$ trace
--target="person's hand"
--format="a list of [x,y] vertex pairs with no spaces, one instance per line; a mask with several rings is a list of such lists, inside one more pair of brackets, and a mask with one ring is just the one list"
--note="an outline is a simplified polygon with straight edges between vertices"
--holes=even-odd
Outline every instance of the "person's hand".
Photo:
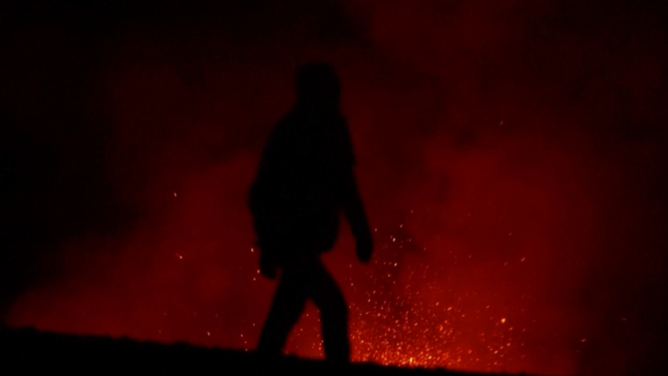
[[276,277],[277,272],[277,268],[276,264],[272,262],[265,257],[261,257],[260,260],[260,270],[261,274],[269,279],[274,280]]
[[370,234],[366,234],[358,238],[356,242],[356,252],[359,260],[364,263],[368,263],[372,255],[373,249],[373,242],[372,238]]

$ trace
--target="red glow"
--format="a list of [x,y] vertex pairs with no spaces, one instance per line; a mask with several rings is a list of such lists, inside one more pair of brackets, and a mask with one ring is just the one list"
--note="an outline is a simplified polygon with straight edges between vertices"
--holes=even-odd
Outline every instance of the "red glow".
[[[182,341],[208,346],[254,349],[276,285],[258,274],[246,196],[268,128],[291,104],[291,75],[295,64],[318,57],[334,62],[343,78],[344,111],[349,121],[357,153],[359,185],[375,230],[376,248],[371,263],[365,267],[355,259],[353,242],[345,226],[337,248],[323,257],[348,298],[354,360],[411,366],[547,374],[624,374],[651,344],[650,335],[641,329],[640,316],[652,303],[652,296],[636,294],[640,288],[662,278],[663,266],[656,228],[642,226],[657,216],[647,192],[657,188],[661,144],[652,138],[630,138],[600,129],[615,123],[608,90],[623,88],[642,100],[653,88],[652,53],[633,63],[620,58],[624,69],[619,75],[582,65],[594,40],[551,29],[552,44],[536,52],[529,45],[537,23],[554,12],[551,6],[516,14],[515,1],[488,9],[476,1],[446,11],[435,2],[413,9],[413,1],[391,7],[372,1],[359,1],[349,8],[369,16],[365,24],[372,44],[288,46],[278,51],[249,52],[242,42],[228,47],[243,56],[223,63],[205,56],[220,47],[215,36],[201,36],[200,47],[174,48],[168,35],[157,41],[139,31],[122,39],[114,56],[124,64],[112,65],[101,74],[115,126],[114,147],[108,158],[116,195],[145,215],[126,232],[110,238],[82,237],[68,242],[50,263],[62,273],[52,283],[39,285],[23,294],[11,310],[8,323],[64,332],[104,334],[165,342]],[[309,357],[322,357],[317,310],[310,306],[289,341],[286,352]],[[628,109],[639,121],[649,121],[651,109],[639,104]],[[273,46],[294,35],[287,31],[257,42]],[[453,12],[449,24],[433,19],[435,10]],[[188,63],[181,64],[161,54],[168,46]],[[543,62],[563,55],[553,66]],[[540,62],[548,66],[532,70]]]

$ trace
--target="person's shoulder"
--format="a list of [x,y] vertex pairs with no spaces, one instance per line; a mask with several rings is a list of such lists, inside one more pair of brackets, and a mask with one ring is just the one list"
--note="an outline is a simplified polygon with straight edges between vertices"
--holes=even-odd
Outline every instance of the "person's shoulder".
[[293,127],[301,121],[301,116],[299,112],[292,109],[280,118],[275,124],[274,129],[277,130],[282,130]]
[[275,122],[274,129],[284,128],[285,127],[294,121],[293,119],[293,115],[289,113],[284,115]]
[[292,128],[294,128],[294,124],[299,120],[297,120],[292,110],[286,114],[282,116],[279,120],[277,120],[272,129],[270,133],[270,138],[274,138],[287,132]]

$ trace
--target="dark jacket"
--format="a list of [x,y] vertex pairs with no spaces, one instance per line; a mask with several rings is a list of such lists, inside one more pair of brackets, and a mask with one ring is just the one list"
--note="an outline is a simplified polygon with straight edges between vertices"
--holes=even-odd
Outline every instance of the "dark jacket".
[[257,242],[265,257],[269,257],[279,263],[305,253],[318,254],[334,247],[339,230],[340,214],[342,210],[350,222],[355,235],[368,230],[368,225],[357,190],[353,169],[354,157],[350,137],[345,118],[340,113],[309,110],[297,106],[277,123],[269,137],[261,159],[256,178],[251,188],[248,202],[257,236]]

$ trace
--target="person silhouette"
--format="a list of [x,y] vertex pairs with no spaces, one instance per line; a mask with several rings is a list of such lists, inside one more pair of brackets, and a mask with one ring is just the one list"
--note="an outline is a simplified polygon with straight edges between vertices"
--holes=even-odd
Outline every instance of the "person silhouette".
[[325,355],[328,361],[347,364],[350,360],[350,348],[348,336],[348,309],[343,294],[320,260],[320,254],[333,248],[338,236],[341,212],[345,216],[356,239],[356,253],[361,262],[368,263],[373,251],[372,238],[366,214],[359,194],[353,169],[355,162],[352,145],[346,121],[340,110],[340,85],[335,70],[329,64],[318,62],[303,65],[296,71],[296,89],[297,99],[291,110],[277,123],[269,136],[259,164],[257,174],[250,190],[248,202],[260,252],[260,272],[271,280],[276,278],[277,270],[281,271],[277,289],[258,343],[257,353],[271,357],[279,357],[291,330],[297,322],[310,298],[320,311]]

